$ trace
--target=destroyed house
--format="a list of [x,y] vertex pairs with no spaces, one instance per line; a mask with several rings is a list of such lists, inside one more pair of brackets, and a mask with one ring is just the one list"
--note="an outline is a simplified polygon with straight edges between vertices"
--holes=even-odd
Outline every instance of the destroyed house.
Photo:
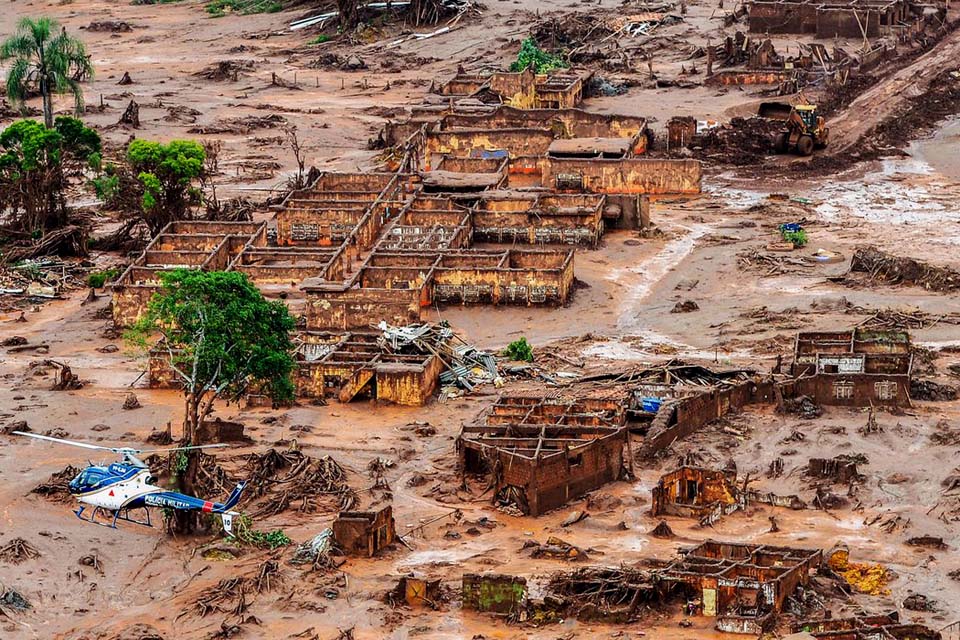
[[795,379],[795,393],[811,396],[819,404],[863,407],[874,404],[903,406],[909,404],[910,381],[912,370],[912,358],[909,334],[905,332],[867,330],[859,328],[850,331],[828,332],[802,332],[796,338],[791,372]]
[[671,603],[692,594],[692,589],[681,583],[673,583],[660,580],[656,572],[622,567],[589,567],[554,574],[544,589],[552,606],[557,608],[567,616],[574,616],[581,620],[600,620],[611,623],[628,623],[635,620],[644,612],[663,610]]
[[806,633],[818,639],[827,640],[943,640],[943,635],[939,632],[919,624],[901,623],[898,612],[885,615],[863,616],[844,618],[829,618],[820,620],[804,621],[796,625],[797,633]]
[[797,34],[812,34],[818,39],[841,38],[852,38],[858,40],[894,34],[923,18],[923,5],[907,0],[855,0],[851,2],[828,2],[815,0],[752,1],[749,6],[749,30],[754,33]]
[[751,489],[743,490],[736,486],[736,471],[730,473],[684,465],[673,471],[662,476],[652,491],[651,517],[664,515],[697,518],[702,526],[710,526],[724,516],[745,507],[750,503],[759,503],[794,509],[806,509],[806,504],[796,495],[785,496]]
[[370,512],[350,511],[341,512],[332,525],[333,538],[336,544],[346,555],[372,557],[378,554],[397,539],[396,528],[391,506],[386,506],[379,510]]
[[511,191],[498,192],[494,191],[483,195],[470,210],[474,241],[507,244],[562,244],[595,247],[602,237],[607,219],[617,220],[622,212],[618,205],[607,203],[607,196],[599,194],[542,194]]
[[727,632],[759,635],[772,627],[778,614],[785,609],[787,599],[809,583],[811,575],[822,564],[822,551],[768,546],[707,541],[682,553],[682,557],[658,573],[665,580],[689,585],[699,594],[703,615],[717,618],[716,629]]
[[436,389],[440,373],[445,365],[436,354],[429,352],[407,353],[393,353],[380,343],[380,334],[371,332],[359,333],[350,332],[333,334],[308,332],[300,335],[296,354],[295,384],[298,397],[309,398],[337,397],[343,403],[362,396],[403,405],[419,406],[426,403]]
[[400,170],[427,176],[438,170],[444,171],[443,180],[455,190],[475,190],[494,181],[495,177],[478,175],[466,165],[460,178],[450,175],[452,158],[506,161],[506,181],[496,183],[496,188],[540,187],[567,193],[600,193],[612,196],[700,193],[700,165],[698,161],[646,157],[650,136],[645,118],[591,113],[575,109],[519,109],[503,106],[491,111],[459,110],[415,116],[409,121],[388,124],[382,135],[384,145],[397,148]]
[[625,419],[625,412],[622,402],[608,397],[582,397],[576,398],[548,397],[532,395],[503,395],[486,411],[483,421],[488,425],[511,425],[531,426],[544,425],[615,427],[623,426]]
[[135,323],[146,312],[147,303],[160,288],[159,273],[177,269],[226,270],[232,260],[248,246],[261,246],[266,244],[266,224],[247,222],[208,222],[176,221],[167,224],[147,246],[143,252],[113,284],[113,318],[116,325],[122,327]]
[[302,287],[307,296],[306,325],[308,330],[347,330],[361,329],[381,320],[398,325],[420,322],[422,308],[436,304],[485,304],[558,305],[568,300],[573,284],[573,251],[507,249],[495,251],[439,251],[408,253],[379,252],[371,254],[347,281],[330,283],[317,279],[305,281]]
[[494,486],[493,500],[500,504],[512,504],[526,515],[539,516],[605,484],[619,479],[629,472],[630,461],[624,450],[627,444],[627,430],[621,427],[622,416],[609,402],[547,401],[512,398],[497,403],[486,418],[476,424],[464,426],[457,441],[461,469],[467,474],[481,474],[489,476]]
[[494,105],[508,105],[523,109],[556,109],[576,107],[582,102],[584,86],[593,74],[587,71],[555,70],[545,74],[536,74],[529,68],[520,72],[496,72],[484,74],[459,73],[438,88],[433,88],[424,100],[428,104],[445,104],[456,103]]
[[726,508],[736,508],[738,501],[738,492],[734,484],[724,472],[688,466],[682,466],[674,471],[666,474],[659,479],[658,483],[652,490],[651,516],[672,515],[676,516],[702,518],[718,511],[724,512]]

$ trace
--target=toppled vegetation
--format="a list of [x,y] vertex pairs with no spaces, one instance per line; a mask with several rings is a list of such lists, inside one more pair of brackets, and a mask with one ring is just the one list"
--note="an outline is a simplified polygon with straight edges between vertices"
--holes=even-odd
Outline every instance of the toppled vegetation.
[[0,547],[0,561],[7,562],[13,564],[19,564],[27,560],[37,558],[41,555],[39,551],[23,538],[18,537]]
[[891,284],[902,284],[919,286],[925,289],[942,293],[960,290],[960,272],[950,268],[937,266],[911,258],[895,256],[871,246],[856,249],[851,261],[850,270],[854,272],[867,273],[869,280],[884,282]]
[[32,489],[30,493],[40,495],[53,501],[64,502],[72,499],[69,488],[69,482],[80,473],[80,469],[71,465],[69,465],[62,470],[51,475],[49,480]]

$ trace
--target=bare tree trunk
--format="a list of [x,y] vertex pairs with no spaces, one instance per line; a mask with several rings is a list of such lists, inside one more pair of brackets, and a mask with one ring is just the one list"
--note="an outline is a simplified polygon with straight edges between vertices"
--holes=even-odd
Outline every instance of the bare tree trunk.
[[354,28],[357,24],[359,19],[358,4],[358,0],[337,0],[337,6],[339,13],[339,23],[341,32],[345,32]]
[[53,114],[52,99],[49,85],[46,80],[41,79],[40,84],[40,88],[42,96],[44,117],[45,126],[48,128],[53,128]]
[[[194,392],[187,392],[185,396],[185,405],[183,428],[183,442],[187,445],[194,445],[199,444],[199,418],[200,400]],[[181,455],[186,456],[187,463],[184,469],[177,474],[177,491],[189,495],[195,495],[197,481],[199,458],[198,452],[194,450],[172,453],[178,460]],[[194,512],[177,510],[174,513],[174,530],[181,534],[190,534],[197,528],[197,516]]]

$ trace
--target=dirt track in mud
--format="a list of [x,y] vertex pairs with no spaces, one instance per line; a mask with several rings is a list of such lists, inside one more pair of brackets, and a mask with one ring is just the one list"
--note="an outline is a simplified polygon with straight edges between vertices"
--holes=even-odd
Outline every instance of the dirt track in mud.
[[[340,578],[283,565],[281,586],[254,599],[241,638],[336,638],[340,629],[354,628],[355,638],[540,638],[649,637],[687,640],[724,637],[702,618],[682,629],[675,614],[624,626],[568,621],[539,628],[512,626],[450,606],[438,612],[391,609],[381,598],[403,572],[418,571],[456,583],[464,572],[492,570],[527,575],[533,582],[571,565],[559,560],[530,559],[520,548],[553,534],[585,548],[597,564],[635,563],[646,557],[670,559],[679,546],[709,538],[828,548],[845,539],[857,561],[886,563],[897,575],[888,597],[856,596],[834,614],[897,609],[912,590],[944,604],[939,613],[903,613],[938,627],[952,621],[951,603],[960,601],[960,584],[946,576],[960,567],[957,556],[959,507],[940,485],[955,469],[956,447],[932,436],[958,426],[960,403],[921,403],[902,415],[878,413],[882,434],[859,435],[867,417],[860,411],[833,409],[814,422],[754,408],[674,446],[667,457],[637,469],[637,481],[615,483],[540,519],[518,518],[493,509],[486,496],[465,494],[453,472],[454,440],[461,424],[474,418],[499,392],[484,387],[472,395],[419,409],[369,405],[298,406],[282,412],[221,406],[217,415],[244,421],[255,444],[225,454],[233,457],[295,439],[308,455],[332,455],[346,467],[364,508],[386,503],[385,493],[371,490],[367,465],[377,457],[395,462],[387,471],[397,521],[411,548],[399,547],[378,560],[350,560]],[[916,307],[935,315],[960,311],[960,300],[914,288],[853,286],[835,282],[855,248],[863,243],[957,267],[960,182],[921,159],[892,159],[861,166],[834,181],[760,180],[726,172],[705,178],[702,198],[654,202],[652,216],[663,235],[641,240],[626,232],[609,233],[600,248],[576,256],[577,277],[585,284],[563,309],[442,309],[436,312],[481,347],[498,348],[521,334],[537,347],[564,338],[563,348],[601,370],[680,357],[713,365],[751,366],[768,371],[779,355],[788,357],[796,330],[845,328],[868,317],[849,308]],[[459,60],[500,62],[514,48],[532,3],[489,2],[483,23],[425,43],[403,45],[395,56],[437,58],[391,74],[387,91],[383,74],[304,71],[302,91],[268,87],[271,72],[291,78],[304,37],[280,31],[299,12],[211,20],[197,2],[140,7],[78,0],[70,4],[16,3],[14,12],[50,11],[74,29],[110,16],[138,24],[132,34],[85,34],[100,73],[87,102],[129,90],[133,96],[105,97],[110,109],[89,119],[100,126],[112,125],[130,97],[142,102],[143,136],[178,137],[227,117],[276,113],[296,124],[317,167],[349,170],[368,165],[373,155],[363,147],[384,121],[376,113],[414,101],[433,77],[452,74]],[[0,585],[17,588],[35,607],[17,619],[0,619],[4,639],[136,640],[135,625],[149,625],[165,638],[206,638],[219,631],[228,614],[195,615],[198,593],[224,579],[251,574],[271,553],[251,550],[235,561],[209,560],[194,551],[200,541],[169,538],[159,530],[128,526],[116,531],[84,525],[71,514],[69,503],[51,503],[28,493],[52,473],[85,460],[71,451],[0,435],[0,544],[24,536],[42,555],[18,565],[0,564]],[[27,324],[0,315],[0,339],[15,335],[50,344],[49,358],[67,361],[87,384],[80,391],[50,391],[51,378],[29,374],[36,354],[0,351],[0,426],[24,419],[36,432],[62,427],[73,438],[107,444],[142,443],[152,429],[180,419],[180,399],[175,393],[147,390],[139,377],[146,363],[114,336],[106,337],[105,297],[88,306],[80,292],[26,312]],[[811,497],[799,470],[808,457],[865,454],[867,479],[843,510],[791,512],[757,507],[704,530],[688,519],[667,518],[679,538],[669,542],[650,537],[649,492],[659,475],[688,453],[717,468],[731,459],[763,489]],[[232,190],[272,188],[290,171],[292,160],[276,139],[251,152],[255,139],[280,136],[273,128],[244,135],[222,135]],[[929,79],[928,68],[951,60],[956,34],[839,115],[845,141],[895,109],[910,89],[910,72]],[[843,254],[845,262],[773,270],[746,266],[738,256],[776,240],[776,224],[805,217],[811,242],[804,255],[821,248]],[[709,93],[699,88],[689,93],[646,91],[588,102],[587,108],[671,116],[664,109],[690,110]],[[945,323],[912,332],[915,342],[938,349],[935,378],[950,383],[946,366],[958,363],[959,328]],[[282,528],[296,541],[307,540],[329,524],[335,514],[286,512],[257,524],[262,529]],[[234,55],[259,61],[251,76],[227,83],[199,82],[191,74]],[[944,536],[950,551],[917,551],[902,542],[924,534]],[[163,119],[171,103],[201,111],[196,124],[172,123]],[[709,109],[732,109],[757,97],[726,93]],[[785,476],[767,480],[764,469],[776,457],[785,458]],[[465,523],[418,524],[461,509]],[[591,516],[569,528],[559,526],[570,512],[585,508]],[[696,300],[699,312],[670,314],[677,301]],[[120,409],[131,388],[144,406],[131,412]],[[102,560],[102,573],[78,562],[92,552]],[[419,437],[411,424],[428,421],[438,433]],[[137,83],[124,89],[112,85],[127,70]],[[279,167],[254,176],[254,162],[276,162]],[[119,143],[135,132],[114,129],[106,135]],[[808,204],[767,197],[773,193],[810,200]],[[116,354],[95,351],[110,343],[122,347]],[[4,11],[0,31],[8,31],[12,16]],[[780,532],[770,533],[769,515],[776,515]],[[890,532],[880,526],[899,515],[901,519]],[[428,481],[410,484],[416,473]]]

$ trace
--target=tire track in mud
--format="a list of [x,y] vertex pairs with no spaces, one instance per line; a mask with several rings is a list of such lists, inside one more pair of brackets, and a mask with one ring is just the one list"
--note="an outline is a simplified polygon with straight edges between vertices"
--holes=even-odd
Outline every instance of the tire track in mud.
[[912,100],[927,93],[933,80],[946,69],[960,61],[960,28],[948,35],[930,51],[918,57],[915,61],[880,81],[853,100],[846,109],[828,123],[831,133],[830,155],[837,155],[854,147],[876,126],[893,117]]

